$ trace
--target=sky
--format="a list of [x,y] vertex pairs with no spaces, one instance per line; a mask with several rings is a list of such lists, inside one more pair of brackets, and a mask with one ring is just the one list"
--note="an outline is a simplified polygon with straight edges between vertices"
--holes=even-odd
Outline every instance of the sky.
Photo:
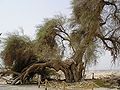
[[[43,22],[45,18],[50,18],[56,15],[62,14],[68,16],[66,17],[70,17],[72,11],[71,6],[71,0],[0,0],[0,31],[2,34],[3,37],[4,35],[5,37],[6,33],[11,32],[20,31],[20,28],[22,28],[24,29],[24,33],[32,38],[36,37],[35,36],[36,26],[43,23],[41,22]],[[104,52],[98,60],[99,63],[95,66],[91,67],[90,69],[96,70],[105,69],[120,69],[117,66],[119,65],[113,66],[115,65],[111,64],[111,60],[110,53],[108,52]]]
[[0,0],[0,32],[2,32],[4,34],[8,32],[13,32],[17,30],[21,30],[19,28],[23,27],[22,28],[24,29],[24,33],[33,37],[35,33],[36,28],[35,27],[43,22],[45,18],[50,18],[61,13],[64,15],[69,16],[71,12],[70,0]]

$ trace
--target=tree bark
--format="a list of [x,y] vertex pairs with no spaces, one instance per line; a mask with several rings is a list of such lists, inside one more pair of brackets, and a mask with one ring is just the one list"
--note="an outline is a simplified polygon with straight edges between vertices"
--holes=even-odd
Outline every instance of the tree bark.
[[62,61],[58,63],[51,61],[44,63],[40,64],[42,63],[36,64],[34,64],[31,66],[25,71],[23,77],[22,75],[24,81],[25,79],[30,73],[34,72],[34,73],[38,71],[40,68],[42,71],[42,68],[49,67],[49,68],[53,68],[57,71],[60,70],[64,72],[65,76],[66,82],[76,82],[80,81],[80,80],[82,77],[83,64],[76,65],[74,62],[70,62],[68,65],[68,62],[64,62]]

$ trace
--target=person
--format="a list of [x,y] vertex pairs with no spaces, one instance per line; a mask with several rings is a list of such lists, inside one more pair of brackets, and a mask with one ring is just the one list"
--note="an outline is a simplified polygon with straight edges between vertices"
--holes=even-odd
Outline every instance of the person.
[[92,79],[94,79],[94,73],[92,73]]

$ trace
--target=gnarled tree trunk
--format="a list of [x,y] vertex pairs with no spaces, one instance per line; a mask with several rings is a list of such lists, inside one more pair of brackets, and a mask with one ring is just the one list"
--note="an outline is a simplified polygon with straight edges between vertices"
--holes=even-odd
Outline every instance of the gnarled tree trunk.
[[[67,62],[61,61],[55,60],[57,61],[52,60],[41,64],[41,63],[34,64],[28,68],[28,69],[24,71],[20,79],[24,81],[25,79],[30,73],[35,72],[40,69],[41,70],[46,67],[53,68],[57,71],[60,70],[62,70],[64,72],[66,80],[66,82],[77,82],[81,80],[82,78],[83,71],[84,69],[84,65],[83,60],[84,54],[86,50],[89,45],[94,39],[95,35],[98,30],[100,26],[100,15],[104,6],[103,0],[81,0],[80,3],[81,1],[80,5],[78,4],[79,0],[75,0],[77,4],[74,5],[78,5],[74,7],[75,14],[75,18],[78,20],[76,20],[78,24],[80,24],[82,29],[85,33],[84,32],[83,37],[78,45],[78,48],[75,50],[76,52],[73,59],[74,61],[69,63]],[[77,14],[76,12],[77,10]]]

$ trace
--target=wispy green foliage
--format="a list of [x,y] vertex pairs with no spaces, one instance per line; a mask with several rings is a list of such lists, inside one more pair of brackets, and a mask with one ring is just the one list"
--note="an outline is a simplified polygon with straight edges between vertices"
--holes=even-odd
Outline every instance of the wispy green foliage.
[[46,58],[50,58],[48,59],[52,58],[56,58],[60,57],[59,49],[57,43],[56,37],[58,34],[59,36],[62,29],[62,26],[64,22],[64,18],[61,16],[62,17],[58,16],[57,16],[51,19],[45,19],[44,23],[41,25],[37,26],[36,42],[36,50],[37,48],[36,52],[38,56],[38,57],[43,59]]
[[57,43],[56,42],[55,37],[57,33],[57,31],[55,29],[56,25],[57,27],[57,22],[56,21],[58,20],[52,19],[50,20],[45,20],[45,22],[42,26],[38,26],[37,28],[36,45],[37,50],[36,50],[38,57],[43,58],[41,59],[48,58],[53,57],[51,56],[55,53],[53,52],[56,52]]
[[[83,62],[88,65],[95,63],[96,63],[96,61],[98,57],[97,56],[97,52],[96,54],[98,47],[99,49],[99,47],[96,42],[91,41],[87,48],[86,49],[86,50],[83,57]],[[74,48],[76,52],[79,48],[80,43],[81,43],[84,38],[84,32],[82,32],[82,31],[78,29],[79,30],[74,30],[71,34],[71,41],[73,48],[74,46]]]
[[98,55],[98,51],[97,50],[99,46],[98,47],[97,43],[93,42],[92,41],[86,50],[85,54],[84,55],[85,64],[87,65],[96,64],[97,63]]
[[3,60],[4,60],[4,64],[7,66],[11,66],[12,67],[14,71],[21,72],[23,68],[24,68],[34,62],[35,62],[36,58],[36,57],[33,52],[33,44],[31,40],[26,36],[21,36],[18,34],[9,34],[7,38],[4,39],[4,43],[2,44],[4,44],[4,48],[1,55]]

